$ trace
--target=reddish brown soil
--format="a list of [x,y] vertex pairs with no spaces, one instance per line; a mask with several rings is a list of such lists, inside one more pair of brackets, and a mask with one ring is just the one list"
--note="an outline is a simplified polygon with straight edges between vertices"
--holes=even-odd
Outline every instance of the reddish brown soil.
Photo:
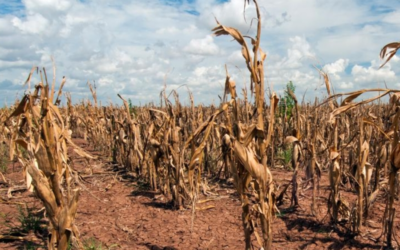
[[[240,202],[233,188],[222,184],[218,185],[213,184],[213,191],[216,195],[199,199],[213,199],[197,206],[200,207],[214,206],[213,208],[196,211],[192,224],[193,215],[191,210],[175,211],[168,205],[160,194],[148,191],[144,185],[130,177],[127,173],[113,171],[105,159],[90,162],[93,172],[102,174],[84,175],[86,190],[82,189],[76,221],[82,241],[95,240],[103,245],[102,249],[168,249],[244,249],[244,235],[242,230]],[[349,224],[333,227],[327,214],[327,201],[329,194],[329,189],[327,177],[328,173],[324,171],[318,198],[318,217],[310,216],[311,189],[300,191],[300,208],[294,211],[289,209],[289,198],[279,208],[281,212],[273,219],[273,249],[381,249],[383,236],[379,242],[374,241],[381,233],[381,224],[386,200],[383,190],[372,208],[369,216],[370,226],[363,229],[363,236],[351,236]],[[32,194],[25,190],[13,192],[11,199],[7,195],[8,188],[14,186],[22,186],[24,182],[21,166],[10,164],[5,175],[8,183],[0,182],[0,234],[7,234],[11,228],[5,224],[6,217],[17,229],[20,225],[17,219],[19,213],[17,203],[25,203],[35,211],[41,209],[41,204]],[[35,249],[27,246],[36,246],[40,249],[45,249],[46,229],[41,232],[29,234],[25,240],[0,240],[0,249]],[[291,172],[277,169],[272,170],[275,181],[280,184],[288,183],[291,178]],[[341,191],[342,195],[352,206],[355,201],[355,195],[342,186]],[[73,154],[73,167],[83,172],[85,162]],[[396,213],[395,227],[398,232],[400,214]],[[78,140],[79,144],[90,151],[89,147],[82,140]],[[254,249],[259,249],[256,239],[253,237]],[[399,201],[395,201],[395,207],[399,207]]]

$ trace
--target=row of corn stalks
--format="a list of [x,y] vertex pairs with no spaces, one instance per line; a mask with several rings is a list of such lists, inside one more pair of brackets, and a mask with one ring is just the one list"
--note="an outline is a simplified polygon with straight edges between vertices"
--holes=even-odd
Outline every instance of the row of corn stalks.
[[[13,107],[1,109],[1,143],[10,146],[10,159],[17,159],[24,168],[27,186],[43,203],[50,221],[49,249],[66,249],[71,241],[80,248],[79,234],[74,222],[77,210],[80,186],[78,174],[70,165],[68,148],[72,148],[79,155],[89,159],[94,158],[74,144],[73,137],[80,137],[87,141],[116,167],[122,168],[149,184],[150,188],[164,194],[175,208],[195,207],[200,195],[210,195],[208,184],[211,179],[232,180],[242,203],[242,221],[245,238],[245,249],[252,249],[252,234],[256,239],[259,246],[269,250],[273,248],[272,225],[275,215],[288,196],[292,208],[300,207],[299,191],[311,187],[312,191],[310,215],[318,216],[317,206],[319,182],[323,173],[328,172],[331,193],[326,204],[332,224],[345,222],[352,234],[361,234],[367,225],[368,216],[378,196],[387,191],[387,201],[382,228],[382,232],[387,246],[392,247],[397,173],[400,167],[399,125],[400,107],[400,91],[391,89],[371,89],[342,94],[334,94],[327,74],[319,71],[325,81],[328,97],[325,101],[316,99],[313,104],[299,103],[295,93],[286,90],[296,103],[291,117],[282,116],[277,110],[279,99],[272,91],[265,97],[264,66],[266,55],[260,47],[261,31],[261,16],[257,1],[253,0],[256,8],[257,32],[255,38],[244,36],[236,29],[219,24],[212,30],[216,36],[225,35],[231,36],[240,46],[250,77],[248,86],[255,103],[248,103],[246,87],[242,90],[243,98],[238,96],[235,84],[226,69],[225,90],[219,107],[195,105],[193,96],[189,91],[190,106],[181,105],[177,92],[160,92],[160,105],[149,104],[142,107],[134,107],[121,95],[122,106],[111,104],[105,107],[98,102],[96,88],[88,82],[93,98],[73,105],[70,94],[62,95],[62,89],[66,81],[65,77],[56,93],[55,80],[49,85],[45,69],[33,68],[27,80],[28,86],[35,69],[39,72],[40,82]],[[292,174],[291,182],[276,183],[270,170],[283,164],[279,153],[283,150],[290,150],[291,159],[286,169]],[[384,47],[380,56],[391,58],[398,47],[395,42]],[[346,201],[341,195],[342,190],[351,191],[357,194],[355,201]],[[365,93],[376,93],[374,97],[360,101],[354,101]],[[390,96],[390,103],[378,102],[383,96]],[[62,106],[61,99],[64,95],[66,104]]]

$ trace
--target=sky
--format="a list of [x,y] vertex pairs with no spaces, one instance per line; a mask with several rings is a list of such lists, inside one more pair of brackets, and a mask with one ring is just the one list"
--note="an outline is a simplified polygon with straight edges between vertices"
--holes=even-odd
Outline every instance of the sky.
[[[50,81],[53,77],[53,57],[55,65],[57,89],[64,75],[67,80],[63,91],[71,93],[74,103],[91,97],[87,82],[96,85],[98,99],[105,105],[122,103],[117,94],[131,100],[134,105],[142,105],[152,102],[156,104],[160,103],[160,93],[166,85],[167,95],[173,90],[178,92],[182,104],[190,104],[188,91],[193,93],[195,104],[220,104],[225,78],[225,64],[241,96],[244,88],[249,89],[249,75],[238,43],[227,36],[214,37],[211,30],[216,26],[216,19],[223,25],[236,28],[245,35],[254,36],[256,31],[255,8],[252,3],[244,8],[244,0],[148,0],[144,1],[130,0],[0,0],[0,105],[11,104],[30,90],[24,84],[32,66],[45,67]],[[332,85],[336,93],[347,92],[360,89],[381,87],[400,88],[400,59],[396,55],[384,68],[378,69],[382,62],[378,54],[385,44],[400,40],[400,1],[360,0],[258,0],[262,17],[261,49],[266,52],[265,69],[266,92],[274,91],[281,95],[287,83],[292,80],[296,88],[296,95],[312,100],[316,97],[323,99],[327,95],[323,81],[315,67],[320,68],[330,76]],[[36,73],[31,85],[41,81]]]

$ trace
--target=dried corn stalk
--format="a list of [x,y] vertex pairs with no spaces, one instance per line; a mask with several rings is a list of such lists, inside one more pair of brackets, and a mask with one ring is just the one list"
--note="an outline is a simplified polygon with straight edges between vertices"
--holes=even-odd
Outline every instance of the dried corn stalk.
[[[225,93],[230,93],[233,102],[233,119],[228,118],[228,124],[233,128],[228,128],[229,136],[225,135],[223,148],[230,148],[235,160],[230,157],[230,153],[226,152],[225,159],[232,159],[230,164],[236,184],[235,185],[241,198],[242,206],[242,219],[245,236],[246,249],[251,249],[251,234],[255,233],[258,243],[265,249],[272,249],[272,216],[275,205],[274,187],[273,183],[272,176],[267,165],[267,149],[271,142],[272,134],[274,130],[274,117],[278,99],[275,94],[271,94],[270,99],[270,111],[268,131],[265,134],[264,123],[264,70],[263,65],[266,55],[260,48],[261,28],[261,17],[257,1],[253,0],[256,7],[258,21],[257,30],[257,35],[255,39],[251,38],[254,53],[252,57],[248,46],[242,34],[234,28],[224,26],[217,22],[218,26],[213,29],[215,36],[224,35],[231,35],[242,47],[242,54],[245,60],[247,67],[250,72],[250,91],[255,93],[256,120],[256,124],[249,126],[244,126],[244,132],[239,121],[239,108],[233,84],[230,84],[228,73],[225,88]],[[257,199],[257,204],[251,207],[246,192],[246,191],[251,182]],[[254,220],[260,219],[262,234],[262,238],[258,236]],[[260,161],[256,156],[260,156]]]
[[[36,194],[43,203],[50,221],[50,231],[48,245],[49,249],[63,250],[68,248],[68,245],[71,239],[77,239],[78,235],[78,231],[74,222],[76,214],[79,195],[79,189],[74,181],[74,172],[68,164],[67,145],[72,146],[77,153],[85,157],[91,157],[74,144],[71,139],[71,131],[67,130],[64,124],[59,108],[53,102],[53,96],[49,90],[49,85],[41,83],[35,86],[34,93],[25,95],[13,113],[9,116],[8,121],[16,120],[17,124],[14,128],[14,134],[13,143],[23,148],[27,154],[21,154],[17,152],[18,159],[22,164],[26,170],[28,176],[31,176],[32,185]],[[66,80],[64,79],[59,91],[61,94],[61,89]],[[55,102],[59,103],[59,96]],[[11,155],[15,152],[11,150]],[[31,73],[28,79],[31,79]],[[54,90],[54,81],[52,88]],[[78,239],[77,243],[79,247]]]
[[[399,95],[400,90],[384,89],[365,89],[359,91],[343,94],[335,95],[330,98],[334,98],[343,95],[347,96],[339,107],[332,111],[330,115],[331,119],[344,112],[349,111],[355,108],[381,98],[388,94],[393,93],[392,97],[390,101],[392,106],[397,107],[396,110],[392,135],[394,135],[393,139],[390,138],[392,149],[390,152],[390,163],[391,167],[389,177],[389,192],[386,209],[385,208],[383,234],[385,234],[388,248],[392,246],[393,225],[395,210],[393,207],[395,192],[395,178],[400,166],[400,160],[398,160],[400,152],[400,148],[398,142],[398,125],[400,114],[398,106],[397,96]],[[360,128],[361,133],[359,151],[359,157],[357,183],[359,188],[358,195],[359,193],[357,212],[355,216],[354,231],[360,234],[360,226],[362,225],[363,213],[364,209],[359,209],[363,207],[364,191],[362,190],[370,177],[368,173],[368,169],[363,167],[367,165],[367,159],[369,148],[362,138],[363,128]],[[383,92],[383,93],[369,99],[357,102],[351,102],[356,98],[362,94],[368,92]],[[374,127],[388,138],[388,134],[382,131],[379,126],[366,119],[362,119],[360,123],[367,123]],[[368,203],[364,207],[368,208]]]

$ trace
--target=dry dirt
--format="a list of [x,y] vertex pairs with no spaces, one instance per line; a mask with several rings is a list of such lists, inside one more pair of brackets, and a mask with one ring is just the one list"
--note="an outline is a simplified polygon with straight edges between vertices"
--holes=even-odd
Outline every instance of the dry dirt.
[[[173,209],[159,193],[149,191],[147,187],[122,171],[118,171],[103,159],[90,162],[94,174],[84,173],[88,170],[87,163],[76,155],[72,155],[73,167],[82,172],[85,187],[81,193],[76,223],[80,231],[80,238],[89,249],[212,249],[244,249],[244,235],[242,230],[240,202],[232,186],[222,183],[210,183],[214,195],[199,198],[210,201],[199,204],[194,217],[191,209],[179,211]],[[382,233],[381,226],[386,200],[383,188],[377,200],[373,205],[369,217],[369,226],[364,228],[363,236],[355,236],[350,233],[350,225],[346,223],[333,227],[327,214],[327,200],[329,196],[329,183],[327,179],[328,172],[324,172],[320,185],[318,200],[318,213],[316,217],[311,216],[310,208],[312,189],[300,190],[300,208],[293,210],[289,209],[290,201],[286,199],[273,221],[273,249],[381,249],[383,236],[379,242],[374,241]],[[24,186],[24,181],[21,166],[16,163],[10,163],[5,174],[6,183],[0,179],[0,234],[8,234],[13,227],[15,235],[24,236],[22,240],[0,240],[0,249],[45,249],[46,229],[46,219],[41,220],[41,231],[24,233],[18,219],[26,205],[39,216],[43,216],[42,206],[35,196],[24,189],[14,191],[8,196],[9,187]],[[271,169],[276,183],[283,184],[288,183],[291,178],[291,172],[279,169]],[[347,187],[341,187],[342,196],[349,201],[351,207],[355,201],[355,194],[348,191]],[[93,151],[84,140],[75,141],[92,154],[100,156],[98,152]],[[396,213],[395,228],[399,232],[399,213]],[[256,239],[253,237],[254,249],[259,249]],[[395,207],[399,207],[399,201],[395,201]],[[102,247],[89,248],[97,244]]]

